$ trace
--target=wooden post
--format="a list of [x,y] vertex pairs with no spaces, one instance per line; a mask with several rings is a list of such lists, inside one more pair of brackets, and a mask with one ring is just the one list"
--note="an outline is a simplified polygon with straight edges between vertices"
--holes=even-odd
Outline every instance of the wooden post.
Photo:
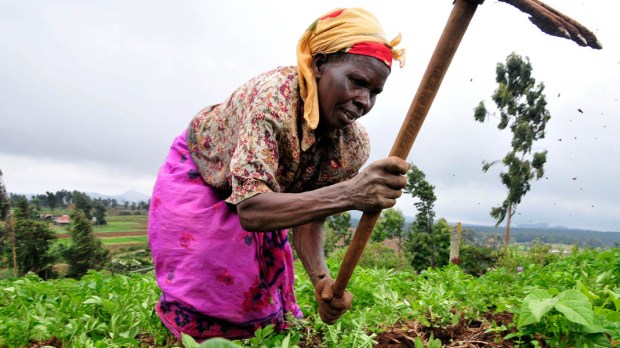
[[450,242],[450,254],[449,258],[451,263],[458,264],[460,263],[460,246],[462,231],[462,225],[459,221],[458,223],[454,225],[451,235]]

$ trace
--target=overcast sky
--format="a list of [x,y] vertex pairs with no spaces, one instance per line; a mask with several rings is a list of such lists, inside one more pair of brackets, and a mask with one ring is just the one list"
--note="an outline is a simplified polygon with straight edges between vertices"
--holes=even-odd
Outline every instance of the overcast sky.
[[[318,16],[338,6],[359,6],[374,12],[383,24],[390,39],[401,31],[403,47],[407,49],[407,65],[402,69],[395,67],[373,111],[361,120],[370,132],[372,143],[371,161],[387,156],[452,7],[452,0],[375,1],[61,1],[0,0],[0,167],[9,193],[40,193],[64,189],[115,195],[132,189],[149,195],[158,170],[173,138],[185,128],[194,114],[205,106],[223,101],[235,88],[257,74],[281,65],[295,65],[295,46],[303,30]],[[536,80],[544,83],[551,119],[547,126],[547,137],[535,145],[536,150],[548,149],[545,179],[535,182],[519,207],[514,223],[537,223],[620,232],[620,184],[616,181],[620,172],[620,117],[620,58],[618,2],[613,0],[546,0],[548,4],[585,25],[597,35],[604,49],[583,48],[571,41],[543,34],[529,22],[526,15],[506,4],[487,0],[478,10],[462,42],[409,157],[425,173],[429,182],[436,187],[436,215],[454,222],[493,224],[489,211],[504,200],[506,192],[498,177],[500,167],[483,174],[480,163],[502,158],[509,150],[510,132],[496,129],[497,118],[483,124],[474,121],[473,108],[483,99],[490,110],[495,108],[490,98],[495,88],[495,66],[513,52],[530,58]],[[412,198],[402,197],[396,206],[411,217],[416,214]]]

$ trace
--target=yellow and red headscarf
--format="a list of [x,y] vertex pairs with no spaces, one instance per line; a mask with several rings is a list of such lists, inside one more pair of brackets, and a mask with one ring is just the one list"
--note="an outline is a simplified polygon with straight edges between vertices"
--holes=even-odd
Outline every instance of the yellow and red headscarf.
[[312,68],[312,57],[319,51],[328,54],[341,51],[353,54],[372,56],[382,61],[391,68],[392,60],[399,61],[401,68],[404,64],[404,50],[394,48],[401,40],[400,33],[396,38],[389,42],[384,37],[383,29],[374,15],[362,8],[348,8],[334,10],[322,16],[311,25],[303,34],[298,44],[297,51],[297,67],[299,79],[301,97],[304,103],[303,115],[307,129],[312,130],[317,128],[319,121],[318,97],[316,80]]

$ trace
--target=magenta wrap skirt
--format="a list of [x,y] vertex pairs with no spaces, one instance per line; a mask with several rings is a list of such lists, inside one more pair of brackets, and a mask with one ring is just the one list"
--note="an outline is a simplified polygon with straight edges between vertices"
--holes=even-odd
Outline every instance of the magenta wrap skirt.
[[155,309],[162,322],[179,338],[185,333],[199,339],[214,337],[224,337],[232,339],[251,337],[256,329],[272,323],[279,332],[287,327],[286,319],[290,315],[300,318],[302,314],[296,302],[294,291],[294,274],[292,250],[287,237],[287,230],[249,233],[242,228],[235,208],[224,203],[225,195],[205,184],[188,152],[184,132],[175,139],[165,162],[160,169],[151,200],[148,223],[149,243],[154,261],[157,283],[163,293]]

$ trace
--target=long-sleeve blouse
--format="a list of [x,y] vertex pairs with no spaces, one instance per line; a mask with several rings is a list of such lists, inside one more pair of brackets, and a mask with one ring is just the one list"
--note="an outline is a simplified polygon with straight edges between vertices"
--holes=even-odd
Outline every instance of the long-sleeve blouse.
[[357,173],[369,156],[369,139],[365,128],[357,122],[327,135],[320,135],[314,131],[308,130],[301,116],[302,105],[296,68],[292,66],[278,68],[255,77],[241,86],[223,103],[204,108],[192,120],[188,128],[187,139],[188,149],[199,170],[195,177],[201,176],[207,184],[228,194],[227,203],[236,204],[259,193],[270,192],[284,192],[297,193],[316,189],[349,179]]

